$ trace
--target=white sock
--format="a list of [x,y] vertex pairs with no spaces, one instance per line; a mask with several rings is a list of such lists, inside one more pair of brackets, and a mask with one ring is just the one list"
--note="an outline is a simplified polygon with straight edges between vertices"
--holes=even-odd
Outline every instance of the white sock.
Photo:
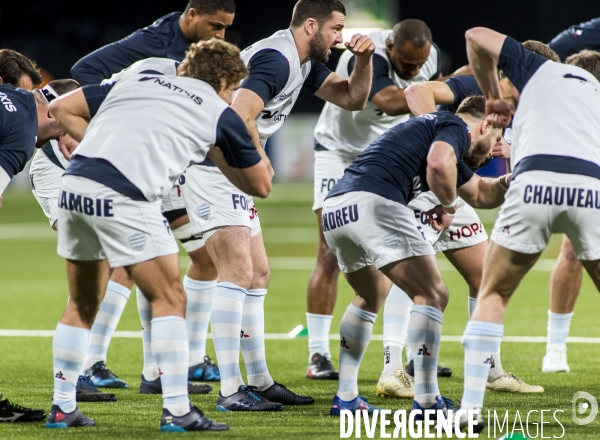
[[63,412],[70,413],[76,409],[76,386],[78,379],[82,372],[83,363],[87,353],[89,344],[90,330],[66,325],[59,322],[56,328],[53,340],[53,354],[54,386],[53,405],[58,405]]
[[248,385],[255,386],[262,391],[272,386],[274,382],[269,372],[266,362],[264,335],[264,303],[267,292],[267,289],[250,289],[245,299],[243,307],[241,348],[247,372]]
[[472,316],[473,312],[475,309],[477,303],[477,299],[469,296],[468,299],[468,310],[469,318]]
[[144,359],[143,366],[143,375],[146,380],[153,381],[159,378],[160,374],[158,366],[153,356],[151,343],[152,317],[152,311],[149,303],[143,294],[143,293],[137,286],[137,292],[136,296],[139,316],[140,316],[142,330]]
[[397,286],[393,285],[386,300],[384,308],[383,340],[384,352],[384,366],[380,377],[386,377],[391,375],[398,369],[403,369],[402,360],[402,351],[407,339],[408,325],[413,302],[404,291]]
[[330,329],[333,316],[331,315],[325,315],[309,313],[306,313],[308,335],[309,363],[310,363],[313,355],[318,353],[330,360],[331,360],[329,337]]
[[566,343],[569,332],[570,324],[574,313],[562,314],[554,313],[548,310],[548,339],[547,346],[556,345],[566,347]]
[[217,288],[217,280],[209,281],[198,281],[185,276],[183,284],[187,297],[186,318],[189,343],[189,366],[194,366],[203,362],[206,354],[206,342],[212,302]]
[[187,336],[185,319],[177,316],[166,316],[152,319],[152,331],[151,340],[152,352],[159,368],[162,388],[163,406],[173,415],[179,417],[190,413],[190,405],[188,395],[188,368],[189,348]]
[[109,280],[105,296],[101,304],[91,329],[90,343],[87,355],[83,367],[84,371],[89,369],[95,364],[100,361],[106,362],[108,348],[113,334],[120,319],[124,309],[130,296],[131,290],[120,284]]
[[377,317],[377,314],[366,311],[350,304],[347,308],[340,325],[340,364],[338,388],[336,394],[342,401],[350,401],[354,399],[358,396],[358,383],[357,383],[359,367],[371,337],[373,325]]
[[222,282],[217,285],[217,290],[213,302],[210,319],[217,360],[221,377],[221,395],[227,397],[237,392],[240,386],[244,384],[241,374],[239,361],[240,339],[243,305],[248,291],[234,284],[226,282]]

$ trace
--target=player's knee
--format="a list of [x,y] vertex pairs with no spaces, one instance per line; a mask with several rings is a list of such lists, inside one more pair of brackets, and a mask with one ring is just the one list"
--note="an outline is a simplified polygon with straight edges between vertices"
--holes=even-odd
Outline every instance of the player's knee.
[[94,321],[99,309],[100,305],[100,299],[93,299],[83,302],[79,302],[77,305],[77,310],[80,318],[82,322],[90,327],[93,325]]
[[268,264],[259,266],[254,268],[254,274],[252,282],[252,286],[256,288],[266,288],[269,282],[271,273],[270,268]]
[[320,246],[317,261],[317,270],[321,270],[328,274],[334,275],[337,277],[339,269],[337,258],[335,254],[329,247],[325,242],[324,246]]
[[180,282],[176,282],[169,288],[167,293],[164,297],[164,299],[173,309],[178,310],[185,310],[187,302],[187,297],[184,288]]
[[449,294],[448,290],[442,281],[436,283],[432,291],[431,297],[432,306],[444,311],[447,306],[449,299]]

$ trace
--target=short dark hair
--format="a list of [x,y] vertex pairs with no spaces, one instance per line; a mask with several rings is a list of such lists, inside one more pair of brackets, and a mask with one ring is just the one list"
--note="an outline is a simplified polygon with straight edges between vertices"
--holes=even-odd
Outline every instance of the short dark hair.
[[594,77],[600,81],[600,52],[595,51],[591,50],[582,50],[581,52],[574,54],[570,56],[566,59],[565,64],[573,65],[581,68],[591,73]]
[[408,19],[398,22],[394,27],[390,38],[394,46],[399,47],[403,46],[405,43],[410,42],[416,48],[422,48],[428,43],[432,43],[432,34],[430,29],[426,23],[417,19]]
[[190,0],[184,12],[187,13],[191,8],[195,9],[198,14],[203,15],[213,15],[220,11],[228,13],[235,13],[235,5],[234,0]]
[[477,119],[486,119],[486,110],[485,112],[486,101],[485,97],[480,95],[471,95],[464,99],[461,103],[455,113],[460,113],[467,114]]
[[293,11],[292,20],[290,26],[292,28],[297,28],[311,18],[315,19],[320,26],[331,18],[334,12],[339,12],[346,16],[346,10],[344,5],[338,0],[299,0],[296,4]]
[[21,78],[24,74],[30,77],[34,86],[38,86],[42,84],[42,76],[34,62],[18,52],[8,49],[0,49],[0,77],[2,82],[6,84],[11,84],[18,88]]
[[72,79],[60,79],[56,80],[49,81],[47,85],[51,87],[60,96],[70,92],[77,89],[82,86],[76,81]]
[[522,43],[524,47],[528,50],[533,52],[551,61],[561,63],[559,55],[547,45],[539,41],[533,40],[528,40]]

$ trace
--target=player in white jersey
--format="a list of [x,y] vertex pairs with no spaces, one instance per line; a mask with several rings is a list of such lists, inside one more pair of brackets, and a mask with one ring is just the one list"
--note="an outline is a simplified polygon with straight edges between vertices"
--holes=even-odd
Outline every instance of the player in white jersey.
[[53,102],[51,112],[74,139],[81,141],[65,173],[59,199],[58,230],[59,234],[58,253],[66,259],[70,294],[69,302],[53,338],[55,387],[52,411],[47,424],[51,428],[92,426],[96,423],[79,412],[75,400],[75,381],[82,368],[89,342],[90,329],[102,297],[110,266],[124,267],[144,293],[151,307],[151,343],[153,356],[160,370],[163,395],[162,431],[226,430],[228,425],[213,423],[189,403],[187,386],[188,344],[185,317],[186,296],[180,281],[177,245],[161,212],[161,200],[190,163],[201,162],[208,155],[240,189],[265,198],[272,188],[268,168],[257,152],[241,119],[228,105],[239,82],[247,73],[237,48],[222,41],[210,40],[191,45],[178,77],[145,70],[113,84],[87,86]]
[[[473,28],[466,33],[468,56],[475,75],[487,99],[486,108],[489,120],[497,126],[507,127],[515,108],[502,99],[496,71],[500,68],[519,92],[519,106],[515,115],[511,161],[513,176],[491,236],[491,242],[484,264],[484,274],[476,308],[464,333],[465,359],[464,391],[461,408],[467,410],[481,410],[484,401],[486,376],[503,336],[503,316],[510,297],[546,247],[552,233],[564,233],[570,238],[576,255],[600,289],[600,254],[596,245],[600,232],[597,220],[597,211],[600,207],[600,150],[596,142],[600,136],[600,53],[585,50],[564,65],[546,59],[526,50],[513,39],[486,28]],[[483,430],[485,425],[481,419],[478,428]]]
[[[314,198],[313,210],[316,214],[319,226],[319,242],[316,266],[309,281],[307,292],[307,318],[309,342],[309,365],[305,377],[317,379],[337,379],[338,372],[332,367],[329,343],[329,333],[337,292],[337,281],[340,271],[334,254],[327,245],[322,231],[321,212],[325,197],[357,155],[388,129],[400,122],[408,120],[410,111],[404,96],[404,89],[410,85],[436,79],[441,75],[441,52],[433,42],[430,28],[422,21],[409,19],[396,24],[393,30],[383,30],[372,32],[369,36],[374,42],[376,49],[373,59],[373,78],[368,102],[364,110],[349,111],[327,102],[318,120],[315,131]],[[353,71],[356,60],[354,54],[349,51],[342,54],[336,72],[346,79]]]
[[[217,357],[221,374],[221,388],[217,408],[223,411],[274,410],[283,408],[281,404],[311,404],[315,399],[296,395],[272,379],[266,363],[264,344],[264,302],[270,274],[258,216],[251,197],[235,189],[209,161],[199,166],[192,166],[187,172],[183,192],[194,233],[204,237],[207,249],[219,272],[220,282],[212,307],[211,323]],[[295,7],[290,27],[252,45],[242,52],[242,58],[250,69],[249,77],[243,82],[231,105],[246,123],[256,146],[262,153],[262,147],[268,138],[280,128],[288,117],[302,87],[306,88],[316,96],[351,110],[362,109],[366,104],[372,76],[371,57],[375,48],[367,36],[355,35],[346,46],[358,56],[354,72],[348,80],[330,71],[323,63],[327,61],[332,47],[342,42],[341,32],[345,19],[345,7],[337,0],[300,0]],[[248,395],[240,372],[239,361],[240,345],[248,373],[248,385],[257,387],[252,393],[270,401],[272,406],[255,404],[253,397]]]

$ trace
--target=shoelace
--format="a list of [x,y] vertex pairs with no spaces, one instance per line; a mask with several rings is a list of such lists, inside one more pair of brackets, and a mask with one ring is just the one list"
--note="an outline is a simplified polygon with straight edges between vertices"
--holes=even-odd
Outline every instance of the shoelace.
[[94,369],[94,374],[98,375],[101,379],[106,379],[111,378],[111,374],[113,376],[115,375],[111,373],[111,371],[107,369],[105,363],[103,362],[96,368],[98,369]]
[[442,396],[441,395],[443,403],[449,408],[453,408],[454,406],[454,401],[446,397]]
[[395,373],[394,375],[399,382],[405,387],[410,388],[412,385],[410,381],[407,377],[408,375],[403,370],[402,372],[397,374]]
[[31,409],[27,408],[24,407],[18,404],[10,402],[7,398],[6,401],[6,405],[9,407],[18,411],[32,411]]
[[204,363],[208,364],[209,365],[214,365],[214,364],[209,356],[205,355],[204,358]]
[[85,376],[80,376],[80,380],[78,382],[85,391],[93,392],[96,393],[100,391],[93,385],[93,384],[89,378]]
[[261,397],[256,394],[255,393],[253,389],[258,390],[256,389],[258,388],[254,387],[247,386],[245,390],[244,390],[247,395],[248,395],[258,402],[259,402],[263,399]]
[[520,384],[524,384],[525,383],[524,380],[521,379],[516,376],[512,373],[507,373],[507,376],[515,380]]

